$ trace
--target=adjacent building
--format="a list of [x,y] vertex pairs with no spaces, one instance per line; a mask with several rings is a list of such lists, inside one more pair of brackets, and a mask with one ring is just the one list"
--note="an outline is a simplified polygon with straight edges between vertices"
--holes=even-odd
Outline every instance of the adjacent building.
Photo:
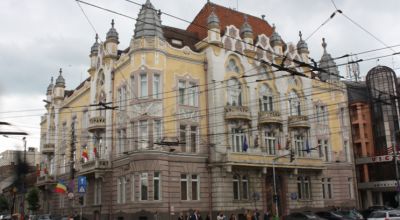
[[[99,42],[97,36],[90,52],[89,78],[73,90],[66,90],[61,69],[54,85],[52,80],[47,90],[46,112],[41,121],[42,171],[37,183],[41,190],[42,212],[72,213],[82,207],[83,214],[91,219],[149,219],[157,215],[164,220],[198,208],[203,216],[221,211],[243,215],[246,209],[268,209],[281,215],[297,210],[322,209],[332,206],[352,207],[356,205],[352,159],[350,124],[347,110],[347,95],[345,86],[339,79],[339,72],[323,41],[324,53],[319,63],[320,72],[304,64],[309,62],[307,45],[301,36],[297,44],[284,42],[273,26],[263,19],[207,2],[186,30],[161,25],[161,13],[147,0],[139,13],[129,48],[119,48],[119,36],[113,20],[104,42]],[[79,205],[76,176],[86,176],[87,188]],[[68,184],[70,193],[65,195],[52,193],[55,183],[61,180]]]
[[357,176],[358,181],[357,186],[359,194],[360,207],[365,208],[374,205],[384,205],[396,207],[398,203],[396,197],[398,190],[398,176],[395,157],[398,153],[399,135],[398,137],[399,125],[398,81],[394,71],[388,67],[384,66],[377,66],[370,70],[367,75],[365,82],[353,82],[347,83],[349,102],[349,107],[353,136],[353,145]]

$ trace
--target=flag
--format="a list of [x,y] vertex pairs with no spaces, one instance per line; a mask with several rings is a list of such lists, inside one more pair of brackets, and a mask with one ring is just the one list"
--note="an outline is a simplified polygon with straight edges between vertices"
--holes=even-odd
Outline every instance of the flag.
[[311,150],[308,139],[306,141],[306,151],[308,155],[311,151]]
[[281,150],[281,146],[282,147],[280,143],[280,142],[279,138],[277,144],[277,149],[280,150]]
[[93,151],[95,158],[97,158],[97,148],[95,147],[94,146]]
[[66,184],[65,186],[64,181],[60,180],[57,184],[55,188],[55,192],[58,193],[62,193],[60,194],[66,193],[67,189]]
[[41,172],[40,168],[40,165],[38,164],[36,164],[36,176],[39,177],[40,175],[40,170]]
[[88,160],[88,153],[87,149],[83,149],[82,153],[82,157],[87,159],[85,160]]
[[44,174],[48,174],[47,165],[46,163],[44,166]]
[[74,183],[74,179],[70,180],[70,181],[68,185],[68,192],[74,192],[74,188],[75,184]]
[[247,152],[248,147],[246,135],[245,134],[244,139],[242,147],[242,151],[244,152]]

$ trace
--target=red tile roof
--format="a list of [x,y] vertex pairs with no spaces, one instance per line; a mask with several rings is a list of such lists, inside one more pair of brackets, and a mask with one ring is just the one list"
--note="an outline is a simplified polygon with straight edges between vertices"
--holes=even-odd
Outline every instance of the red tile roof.
[[[190,25],[187,27],[187,31],[198,34],[199,39],[204,39],[207,35],[207,20],[214,7],[214,13],[219,17],[220,23],[221,33],[225,32],[225,27],[229,25],[233,25],[240,29],[241,26],[243,25],[245,13],[237,11],[209,2],[205,4],[205,5],[197,15]],[[254,37],[261,34],[265,34],[267,36],[271,36],[273,30],[271,26],[263,19],[246,14],[247,15],[249,24],[252,26]]]

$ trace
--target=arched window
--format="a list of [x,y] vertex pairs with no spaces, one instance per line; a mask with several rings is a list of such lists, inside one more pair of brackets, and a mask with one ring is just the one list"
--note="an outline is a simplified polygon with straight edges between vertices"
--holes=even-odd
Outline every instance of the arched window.
[[264,84],[263,84],[260,90],[259,95],[259,99],[260,111],[273,111],[273,96],[272,92],[268,86]]
[[238,65],[237,65],[235,60],[231,58],[228,62],[227,66],[226,67],[226,71],[229,72],[234,72],[238,73],[240,72],[239,69]]
[[238,106],[242,106],[242,92],[240,83],[237,79],[231,78],[233,79],[228,80],[228,89],[227,87],[228,93],[228,105]]
[[289,100],[289,112],[290,116],[302,115],[301,114],[301,107],[300,100],[297,94],[293,91],[291,91],[289,95],[288,102]]

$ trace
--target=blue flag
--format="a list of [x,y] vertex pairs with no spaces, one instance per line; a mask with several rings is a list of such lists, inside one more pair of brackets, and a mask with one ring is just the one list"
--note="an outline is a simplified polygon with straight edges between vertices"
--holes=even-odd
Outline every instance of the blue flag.
[[246,135],[245,134],[244,139],[242,147],[242,151],[244,152],[247,152],[248,147]]
[[307,138],[306,145],[306,152],[309,154],[311,151],[309,143],[309,141]]

